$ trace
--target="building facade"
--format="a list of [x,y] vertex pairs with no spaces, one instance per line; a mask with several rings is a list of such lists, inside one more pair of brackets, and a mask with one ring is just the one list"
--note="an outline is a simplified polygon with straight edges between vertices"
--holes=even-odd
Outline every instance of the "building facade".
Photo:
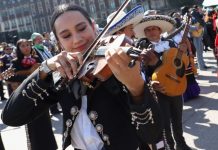
[[[50,23],[52,13],[55,7],[61,4],[67,3],[71,3],[79,5],[86,9],[93,19],[102,27],[106,24],[106,20],[108,15],[116,10],[125,0],[0,0],[0,32],[6,32],[15,30],[19,32],[27,32],[25,31],[34,32],[46,32],[51,30]],[[128,5],[127,10],[129,10],[139,4],[143,5],[145,10],[150,9],[157,9],[166,8],[167,4],[166,0],[131,0],[130,4]]]

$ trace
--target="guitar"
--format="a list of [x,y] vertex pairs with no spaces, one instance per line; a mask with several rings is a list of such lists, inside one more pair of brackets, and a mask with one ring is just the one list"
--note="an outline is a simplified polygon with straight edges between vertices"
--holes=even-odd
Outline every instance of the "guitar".
[[11,86],[11,87],[13,91],[17,89],[16,88],[20,85],[20,82],[15,82],[7,81],[9,78],[13,77],[16,73],[15,72],[15,68],[8,68],[8,69],[1,73],[0,74],[0,80],[6,80],[6,83]]
[[14,68],[9,68],[3,72],[1,73],[0,74],[0,80],[6,80],[14,76],[15,75],[20,75],[27,76],[29,75],[34,71],[40,66],[40,63],[35,63],[30,69],[26,70],[20,70],[18,71]]
[[0,80],[6,80],[14,76],[15,74],[15,69],[13,68],[8,68],[8,69],[1,73],[0,74]]
[[[159,81],[162,86],[165,87],[165,94],[169,96],[177,96],[181,95],[185,92],[187,85],[187,80],[185,75],[185,71],[188,66],[189,62],[189,57],[181,50],[177,48],[170,48],[169,50],[164,52],[162,57],[163,59],[161,66],[160,66],[156,69],[152,75],[152,80],[155,81]],[[182,43],[184,43],[186,39],[189,29],[189,23],[190,17],[188,17],[188,19],[186,23],[182,39]]]
[[198,37],[202,36],[203,32],[203,27],[199,24],[201,23],[196,23],[192,25],[196,27],[199,29],[191,31],[192,38],[193,37]]

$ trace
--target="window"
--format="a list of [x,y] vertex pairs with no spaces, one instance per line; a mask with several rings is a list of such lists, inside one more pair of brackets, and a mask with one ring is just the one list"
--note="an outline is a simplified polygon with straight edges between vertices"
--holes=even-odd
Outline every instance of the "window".
[[18,21],[18,25],[20,26],[24,25],[24,23],[23,18],[19,18]]
[[11,24],[12,28],[16,28],[17,27],[16,20],[14,18],[12,21],[11,19]]
[[40,0],[38,3],[37,1],[38,10],[40,14],[43,14],[43,9],[42,2]]
[[4,12],[1,12],[2,21],[4,21],[8,19],[8,15],[7,11],[2,11]]
[[116,7],[115,6],[115,2],[113,1],[110,2],[112,3],[109,3],[111,11],[113,11]]
[[71,5],[72,4],[75,4],[75,1],[74,0],[70,0]]
[[37,32],[39,32],[39,29],[36,25],[34,31]]
[[29,14],[29,9],[28,5],[24,5],[26,6],[23,6],[23,9],[22,7],[20,8],[24,10],[20,10],[24,12],[24,14]]
[[5,22],[4,26],[5,30],[6,30],[10,29],[10,25],[8,21],[6,22]]
[[25,19],[26,25],[29,24],[31,24],[31,17],[29,16],[28,15]]
[[125,0],[119,0],[119,4],[122,5]]
[[47,19],[48,21],[49,26],[48,29],[51,30],[51,23],[50,25],[51,21],[51,16],[46,17],[49,19]]
[[44,18],[41,18],[40,21],[41,21],[42,29],[43,31],[47,31],[46,23]]
[[36,15],[36,11],[35,6],[34,4],[31,4],[32,15],[34,15],[32,16]]
[[34,21],[34,22],[37,27],[37,20]]
[[101,10],[104,11],[105,9],[105,5],[104,1],[101,0],[99,4]]
[[15,9],[16,16],[20,16],[22,13],[21,9],[23,8],[17,7]]
[[54,7],[58,6],[58,1],[57,0],[53,0],[53,5]]
[[32,31],[32,26],[28,26],[26,27],[27,31],[28,31],[32,32],[33,30]]
[[93,0],[90,0],[90,4],[94,4]]
[[93,15],[96,11],[95,10],[95,5],[91,4],[93,5],[90,5],[90,10]]
[[84,0],[80,0],[80,6],[84,8],[85,7],[85,3]]
[[14,15],[14,10],[13,9],[9,9],[9,15],[10,17]]
[[158,9],[164,7],[164,2],[161,0],[155,0],[151,1],[152,3],[152,5],[154,9]]
[[24,32],[25,30],[24,26],[23,28],[22,26],[20,29],[21,32]]
[[49,6],[51,6],[49,2],[49,0],[45,0],[45,4],[46,10],[49,14],[51,11],[51,7]]

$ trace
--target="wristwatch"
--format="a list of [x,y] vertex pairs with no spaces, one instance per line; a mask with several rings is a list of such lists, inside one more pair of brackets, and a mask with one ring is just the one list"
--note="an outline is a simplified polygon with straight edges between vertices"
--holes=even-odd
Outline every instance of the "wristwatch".
[[47,65],[47,61],[46,60],[42,62],[39,68],[40,73],[41,71],[48,74],[49,73],[52,71]]

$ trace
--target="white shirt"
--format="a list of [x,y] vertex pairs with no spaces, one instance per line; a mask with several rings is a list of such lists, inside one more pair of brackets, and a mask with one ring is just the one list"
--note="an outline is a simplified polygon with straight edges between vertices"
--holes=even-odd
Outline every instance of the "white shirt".
[[154,48],[154,50],[158,53],[160,53],[165,51],[169,49],[170,49],[169,42],[170,41],[165,41],[159,40],[159,42],[150,42],[153,44]]

